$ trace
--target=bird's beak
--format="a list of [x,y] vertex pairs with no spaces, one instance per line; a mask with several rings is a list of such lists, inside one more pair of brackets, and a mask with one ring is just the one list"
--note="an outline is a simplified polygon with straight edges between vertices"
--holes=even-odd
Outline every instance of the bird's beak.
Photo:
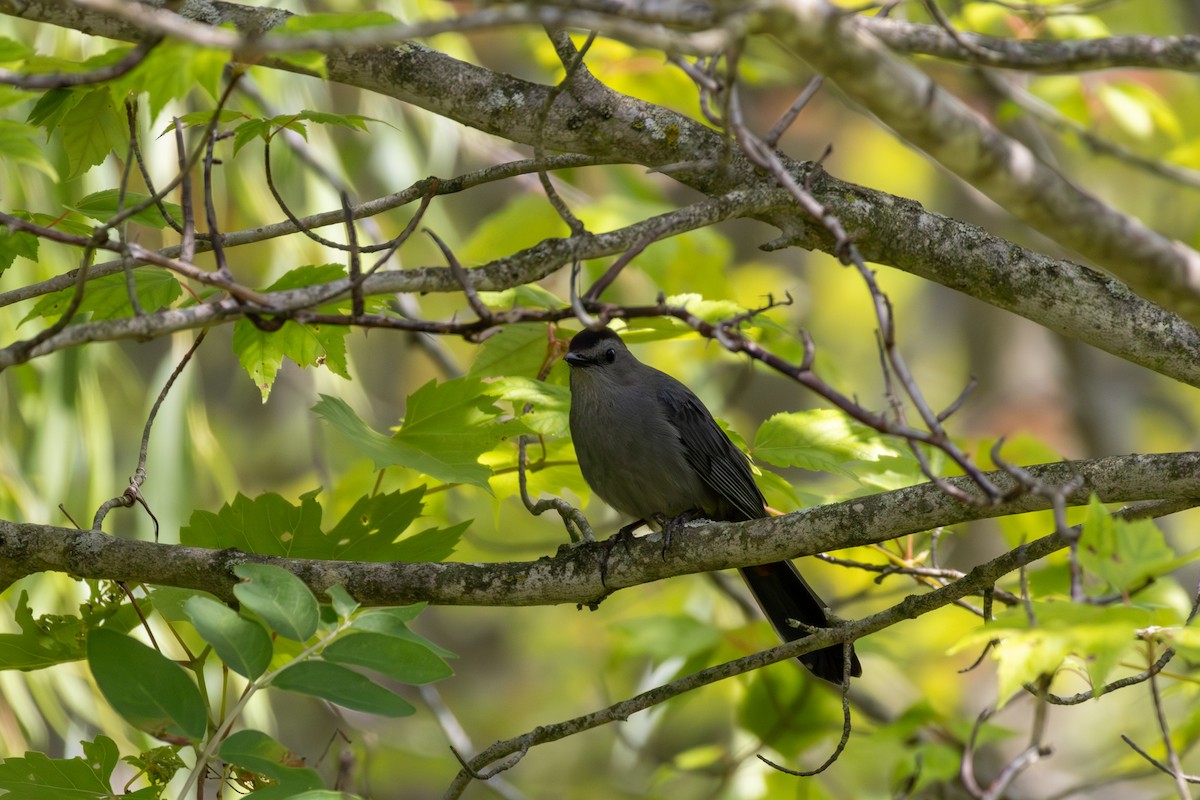
[[591,363],[583,355],[573,352],[569,352],[563,357],[570,367],[582,367],[587,366]]

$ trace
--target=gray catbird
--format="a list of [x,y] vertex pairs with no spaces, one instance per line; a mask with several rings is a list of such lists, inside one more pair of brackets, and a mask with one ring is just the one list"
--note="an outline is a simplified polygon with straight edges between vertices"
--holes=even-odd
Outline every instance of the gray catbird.
[[[668,521],[688,514],[713,520],[738,521],[766,517],[765,501],[754,481],[746,456],[732,443],[697,396],[676,379],[635,359],[615,332],[586,330],[573,337],[565,358],[570,367],[570,428],[582,474],[593,490],[613,508],[640,521]],[[741,573],[767,618],[785,641],[807,636],[806,631],[788,624],[790,618],[811,626],[828,627],[824,605],[789,560],[740,569]],[[842,646],[836,645],[801,656],[800,660],[818,677],[839,684],[843,676]],[[852,650],[851,675],[860,676],[862,667]]]

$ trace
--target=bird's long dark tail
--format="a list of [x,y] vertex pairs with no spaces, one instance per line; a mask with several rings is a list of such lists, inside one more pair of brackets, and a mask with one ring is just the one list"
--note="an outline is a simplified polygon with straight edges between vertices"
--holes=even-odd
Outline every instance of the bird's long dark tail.
[[[790,618],[815,627],[829,627],[823,602],[802,577],[792,562],[784,561],[739,569],[765,615],[784,641],[792,641],[806,636],[808,632],[788,624]],[[834,683],[841,683],[843,675],[843,649],[841,645],[834,645],[799,657],[800,661],[818,677]],[[851,649],[851,676],[861,676],[861,667],[858,657]]]

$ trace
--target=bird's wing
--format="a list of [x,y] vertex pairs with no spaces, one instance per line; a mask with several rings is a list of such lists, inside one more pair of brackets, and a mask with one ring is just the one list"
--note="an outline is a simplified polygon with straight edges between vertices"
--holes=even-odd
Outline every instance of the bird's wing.
[[765,516],[765,500],[754,481],[747,457],[730,440],[698,398],[681,384],[675,390],[665,389],[658,392],[658,398],[668,419],[677,431],[689,461],[705,483],[739,513],[738,519],[753,519]]

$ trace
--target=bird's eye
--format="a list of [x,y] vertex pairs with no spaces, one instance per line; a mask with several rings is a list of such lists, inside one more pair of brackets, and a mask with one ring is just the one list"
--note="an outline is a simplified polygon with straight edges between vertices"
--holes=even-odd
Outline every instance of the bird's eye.
[[616,356],[615,349],[611,348],[605,352],[605,358],[606,362],[610,364],[614,362]]

